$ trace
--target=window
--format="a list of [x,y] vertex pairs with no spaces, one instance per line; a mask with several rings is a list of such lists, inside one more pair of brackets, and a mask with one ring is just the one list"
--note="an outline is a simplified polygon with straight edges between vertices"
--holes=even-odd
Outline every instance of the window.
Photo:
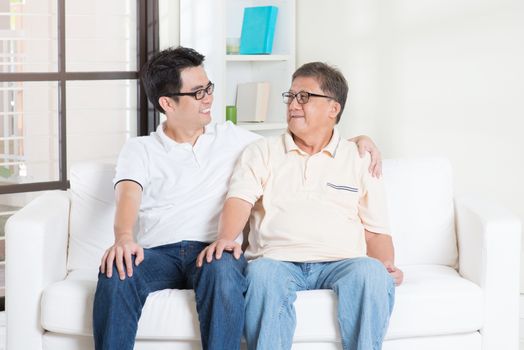
[[73,162],[89,160],[114,161],[123,143],[130,137],[149,134],[158,121],[139,82],[139,70],[150,54],[158,50],[158,2],[147,0],[124,0],[116,1],[94,0],[0,0],[0,296],[3,296],[4,225],[8,217],[35,196],[32,192],[68,188],[68,169]]

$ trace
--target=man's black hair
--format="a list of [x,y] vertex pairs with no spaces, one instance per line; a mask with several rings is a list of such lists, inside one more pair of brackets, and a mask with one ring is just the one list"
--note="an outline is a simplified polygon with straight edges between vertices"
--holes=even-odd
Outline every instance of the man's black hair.
[[[141,69],[141,80],[149,100],[158,111],[165,113],[158,101],[160,97],[180,92],[182,86],[181,75],[182,70],[192,67],[197,67],[203,64],[205,57],[193,49],[180,46],[176,48],[169,48],[154,54]],[[178,102],[178,97],[174,96],[173,99]]]

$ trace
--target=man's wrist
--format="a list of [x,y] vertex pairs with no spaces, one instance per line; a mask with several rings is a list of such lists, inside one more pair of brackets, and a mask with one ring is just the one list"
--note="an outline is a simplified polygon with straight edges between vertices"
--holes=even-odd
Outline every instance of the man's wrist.
[[118,233],[115,233],[115,242],[126,240],[130,240],[134,241],[134,235],[130,232],[122,232]]
[[393,267],[395,266],[393,261],[388,259],[389,260],[384,260],[383,263],[385,266],[389,266]]

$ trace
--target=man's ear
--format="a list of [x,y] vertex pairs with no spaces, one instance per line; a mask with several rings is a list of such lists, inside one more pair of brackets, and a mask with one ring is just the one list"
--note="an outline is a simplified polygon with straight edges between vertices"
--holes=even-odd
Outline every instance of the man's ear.
[[158,101],[160,106],[164,109],[165,112],[174,110],[175,106],[175,105],[174,101],[170,98],[165,96],[161,96]]
[[336,120],[337,116],[341,109],[341,107],[340,103],[333,100],[332,102],[333,102],[330,110],[329,117],[335,120]]

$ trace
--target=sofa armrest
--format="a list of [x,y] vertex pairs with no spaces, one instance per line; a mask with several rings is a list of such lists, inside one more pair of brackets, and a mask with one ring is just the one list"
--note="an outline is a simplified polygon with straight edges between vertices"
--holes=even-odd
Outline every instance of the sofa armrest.
[[455,200],[456,219],[459,254],[459,273],[480,286],[484,294],[484,325],[481,330],[483,350],[500,349],[517,349],[519,337],[519,297],[521,234],[521,224],[518,218],[507,211],[493,204],[474,197],[463,196]]
[[42,335],[44,331],[41,326],[40,317],[40,301],[42,292],[46,286],[56,281],[64,279],[67,273],[66,268],[70,201],[67,191],[54,191],[42,195],[31,202],[12,216],[6,224],[6,293],[7,349],[42,349]]

